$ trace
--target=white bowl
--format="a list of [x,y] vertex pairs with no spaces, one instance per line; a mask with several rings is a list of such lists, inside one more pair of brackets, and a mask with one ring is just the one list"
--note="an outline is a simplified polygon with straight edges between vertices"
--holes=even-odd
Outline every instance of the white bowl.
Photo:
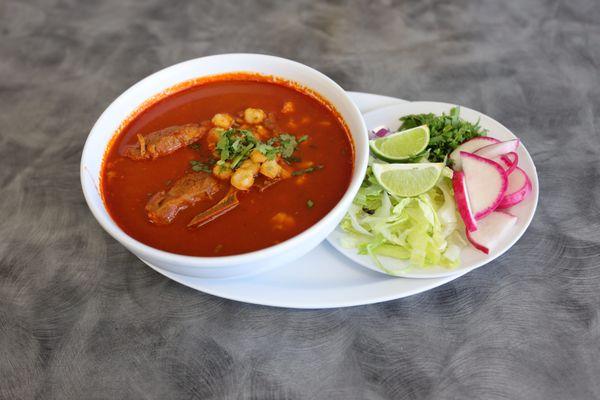
[[[222,278],[255,274],[287,263],[309,252],[330,234],[343,217],[358,189],[366,171],[368,156],[368,133],[360,111],[341,87],[325,75],[303,64],[274,56],[251,54],[225,54],[194,59],[171,66],[151,75],[137,83],[120,95],[102,114],[93,127],[84,146],[81,162],[81,183],[88,206],[102,227],[114,238],[143,261],[178,274],[211,278]],[[156,249],[140,242],[123,232],[108,214],[99,191],[99,181],[104,153],[110,141],[123,121],[148,99],[180,83],[201,77],[233,72],[249,72],[278,77],[295,82],[316,92],[335,107],[348,126],[355,148],[354,170],[350,184],[342,198],[334,208],[316,224],[285,242],[260,250],[238,255],[218,257],[198,257],[175,254]]]

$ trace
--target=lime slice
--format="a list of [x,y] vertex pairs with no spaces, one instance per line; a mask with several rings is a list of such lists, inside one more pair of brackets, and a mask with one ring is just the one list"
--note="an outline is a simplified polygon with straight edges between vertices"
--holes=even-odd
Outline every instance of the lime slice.
[[381,186],[391,194],[403,197],[413,197],[426,192],[435,186],[445,166],[444,163],[426,163],[404,164],[388,164],[376,163],[371,167],[375,177]]
[[376,139],[370,141],[370,147],[374,154],[387,161],[399,161],[406,160],[419,154],[427,147],[430,139],[430,133],[427,125],[423,125],[417,127],[395,133],[385,137]]

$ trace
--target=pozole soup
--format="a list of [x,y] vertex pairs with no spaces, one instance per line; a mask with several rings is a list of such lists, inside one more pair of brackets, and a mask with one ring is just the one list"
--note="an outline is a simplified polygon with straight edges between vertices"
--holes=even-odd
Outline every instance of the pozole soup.
[[116,135],[107,151],[102,170],[101,189],[108,212],[120,228],[135,239],[152,247],[174,253],[197,256],[219,256],[245,253],[271,246],[286,240],[307,229],[326,215],[341,199],[350,182],[354,159],[353,144],[346,126],[333,107],[314,93],[288,82],[252,74],[233,74],[196,82],[158,99],[135,114]]

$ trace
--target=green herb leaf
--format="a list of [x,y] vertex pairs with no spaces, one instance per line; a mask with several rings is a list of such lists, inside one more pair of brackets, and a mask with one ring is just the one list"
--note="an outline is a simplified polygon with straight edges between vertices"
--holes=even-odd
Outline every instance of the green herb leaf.
[[291,156],[296,149],[298,145],[296,138],[292,135],[283,133],[279,135],[280,153],[283,158],[287,158]]
[[323,169],[325,167],[322,165],[315,165],[301,170],[299,170],[292,172],[292,175],[295,176],[303,175],[303,174],[315,172],[315,171]]
[[434,162],[441,162],[445,160],[446,156],[450,153],[463,142],[477,136],[485,136],[488,132],[480,126],[479,122],[473,123],[460,119],[460,111],[459,107],[453,107],[450,111],[448,115],[444,114],[437,116],[431,113],[427,114],[413,114],[400,118],[402,124],[399,130],[403,130],[412,128],[423,125],[428,125],[430,132],[430,140],[426,150],[429,151],[429,161]]
[[297,163],[303,161],[300,158],[293,156],[285,158],[287,159],[284,160],[289,163]]
[[260,142],[256,147],[257,150],[267,157],[268,160],[274,160],[278,153],[278,149],[269,144],[264,143]]
[[307,206],[308,208],[312,208],[314,206],[314,202],[313,201],[309,199],[308,201],[307,199]]
[[191,168],[193,171],[198,172],[205,172],[209,173],[213,170],[212,169],[209,163],[205,163],[195,160],[190,160]]
[[222,132],[216,146],[221,162],[230,162],[232,168],[234,168],[249,157],[251,152],[255,149],[259,151],[266,156],[268,160],[273,160],[279,155],[285,159],[289,159],[296,150],[300,140],[305,141],[308,137],[306,135],[297,140],[295,136],[285,133],[269,139],[266,143],[258,140],[250,130],[231,129]]

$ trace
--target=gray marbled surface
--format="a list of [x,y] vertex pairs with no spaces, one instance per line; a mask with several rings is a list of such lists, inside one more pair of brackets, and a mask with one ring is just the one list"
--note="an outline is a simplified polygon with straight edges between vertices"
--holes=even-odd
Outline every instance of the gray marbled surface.
[[[0,399],[586,399],[600,398],[600,3],[596,1],[432,1],[296,2],[73,1],[0,1]],[[297,59],[326,73],[348,89],[415,99],[456,102],[492,115],[522,137],[538,167],[542,191],[538,211],[527,233],[509,253],[489,265],[430,292],[378,305],[320,311],[296,311],[235,303],[188,289],[150,270],[104,232],[87,209],[80,189],[78,164],[85,137],[99,114],[122,91],[151,72],[185,59],[222,52],[261,52]]]

